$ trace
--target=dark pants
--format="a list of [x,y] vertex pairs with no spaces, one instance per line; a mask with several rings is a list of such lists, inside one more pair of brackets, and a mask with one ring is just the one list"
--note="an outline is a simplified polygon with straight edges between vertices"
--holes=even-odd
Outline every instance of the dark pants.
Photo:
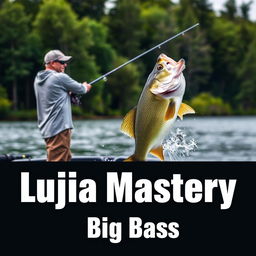
[[47,152],[47,161],[53,162],[62,161],[70,161],[71,157],[70,145],[71,139],[71,129],[67,129],[56,135],[52,137],[48,138],[45,139],[46,146]]

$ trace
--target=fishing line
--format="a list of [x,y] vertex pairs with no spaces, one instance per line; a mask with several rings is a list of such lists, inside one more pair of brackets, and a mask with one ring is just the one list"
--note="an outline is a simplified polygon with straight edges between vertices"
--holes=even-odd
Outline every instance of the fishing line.
[[104,78],[105,78],[109,75],[125,66],[134,61],[140,58],[146,54],[160,47],[170,41],[185,33],[199,25],[199,23],[198,23],[194,25],[173,36],[162,42],[146,51],[142,53],[137,56],[126,62],[114,69],[108,72],[96,79],[89,83],[90,84],[92,85],[93,84]]
[[[105,80],[107,77],[108,76],[118,70],[136,60],[140,58],[150,52],[158,48],[160,49],[162,45],[163,45],[176,38],[180,36],[181,35],[183,35],[187,32],[191,30],[199,25],[199,23],[197,23],[192,26],[186,29],[171,37],[153,47],[140,54],[139,55],[124,63],[110,71],[101,76],[94,80],[89,83],[91,85],[103,79]],[[77,95],[73,94],[71,97],[71,100],[73,104],[81,104],[80,101],[81,95]]]

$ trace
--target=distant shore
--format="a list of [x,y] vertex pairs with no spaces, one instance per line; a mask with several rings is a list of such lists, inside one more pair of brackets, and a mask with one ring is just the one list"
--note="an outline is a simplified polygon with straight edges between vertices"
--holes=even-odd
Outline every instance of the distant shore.
[[[123,119],[124,116],[118,115],[114,116],[116,115],[88,115],[83,116],[73,116],[73,120],[77,121],[80,120],[99,120],[118,119]],[[36,116],[32,117],[31,116],[29,117],[26,115],[22,116],[19,116],[15,118],[14,116],[3,118],[0,117],[0,122],[6,122],[25,121],[37,121],[37,117]],[[185,118],[207,117],[249,117],[256,116],[256,115],[252,114],[239,114],[221,115],[202,115],[198,114],[196,115],[189,115]]]

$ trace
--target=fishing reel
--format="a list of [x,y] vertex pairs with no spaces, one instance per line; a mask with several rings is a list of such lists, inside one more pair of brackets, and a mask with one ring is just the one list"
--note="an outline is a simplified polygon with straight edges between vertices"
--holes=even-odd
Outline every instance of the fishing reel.
[[71,96],[71,103],[75,105],[81,105],[81,95],[76,94],[72,93],[71,92],[70,98]]

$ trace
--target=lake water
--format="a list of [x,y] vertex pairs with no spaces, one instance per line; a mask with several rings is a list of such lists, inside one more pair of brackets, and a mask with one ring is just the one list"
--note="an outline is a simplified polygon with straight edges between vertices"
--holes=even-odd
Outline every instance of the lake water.
[[[185,117],[183,121],[177,120],[172,130],[175,134],[178,128],[186,135],[186,141],[194,140],[198,147],[191,151],[189,155],[183,154],[179,152],[174,152],[171,160],[188,161],[256,161],[256,117]],[[94,120],[74,121],[75,128],[72,137],[72,151],[74,156],[128,156],[132,154],[134,147],[134,141],[130,138],[120,132],[121,119],[115,119],[111,120]],[[15,154],[26,153],[30,154],[34,157],[44,157],[46,156],[44,143],[40,136],[36,122],[20,122],[0,122],[0,154]]]

